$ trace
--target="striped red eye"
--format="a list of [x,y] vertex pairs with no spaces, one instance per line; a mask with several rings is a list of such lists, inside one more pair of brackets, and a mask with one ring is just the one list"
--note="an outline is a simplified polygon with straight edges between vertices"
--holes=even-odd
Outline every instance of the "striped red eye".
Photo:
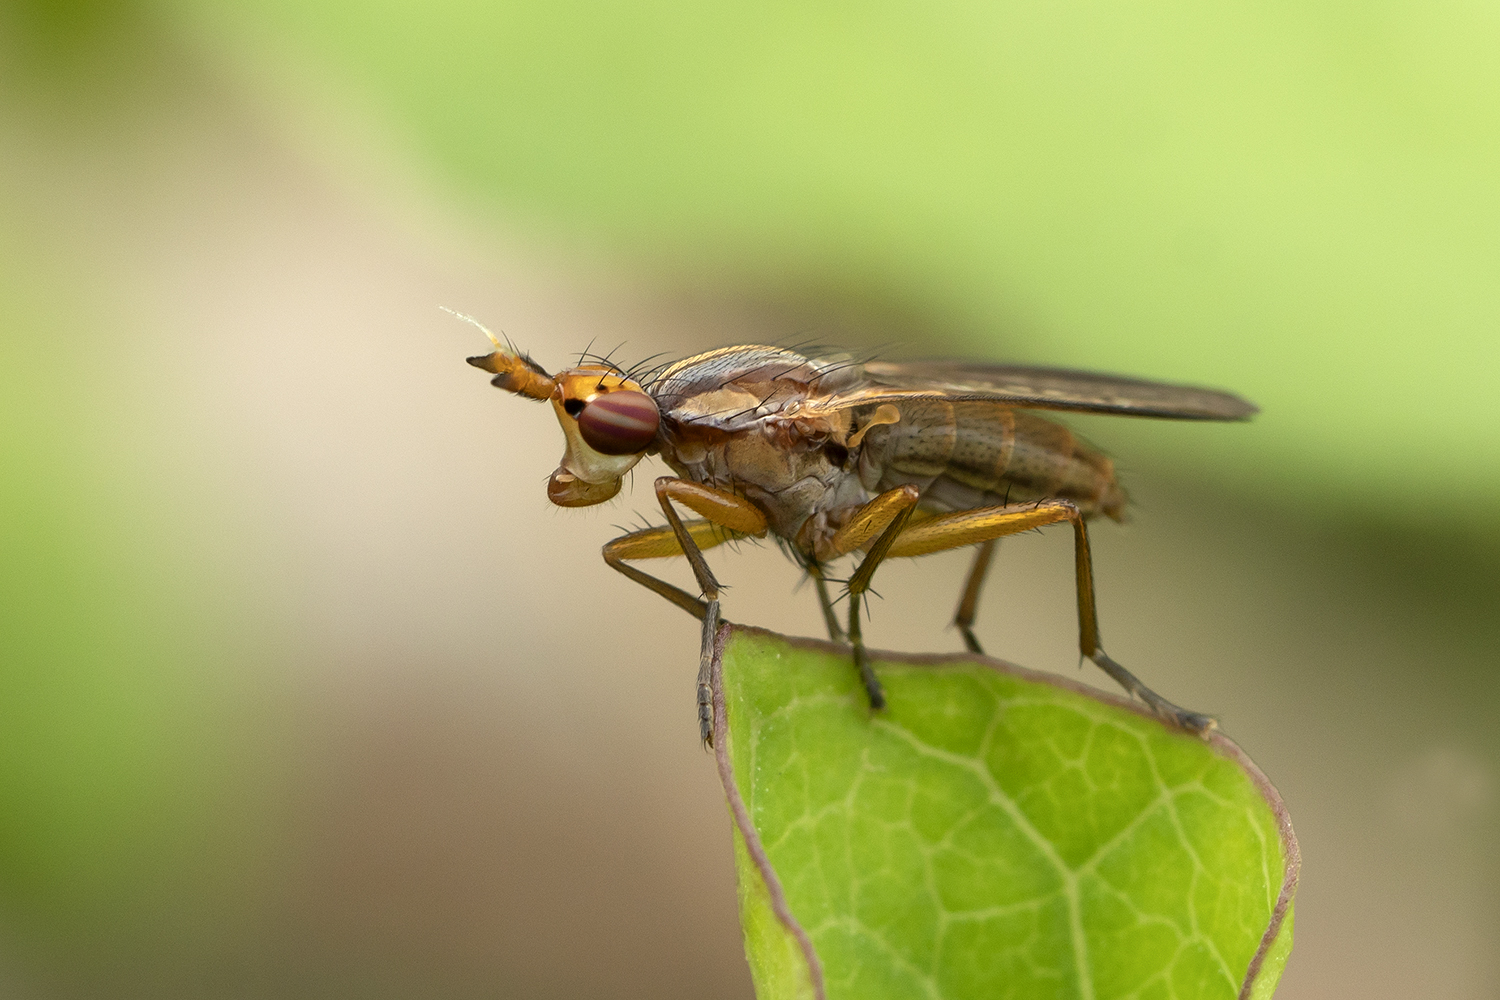
[[589,447],[602,454],[616,456],[643,452],[654,439],[661,418],[655,401],[648,394],[632,390],[620,390],[595,397],[576,415],[580,434]]

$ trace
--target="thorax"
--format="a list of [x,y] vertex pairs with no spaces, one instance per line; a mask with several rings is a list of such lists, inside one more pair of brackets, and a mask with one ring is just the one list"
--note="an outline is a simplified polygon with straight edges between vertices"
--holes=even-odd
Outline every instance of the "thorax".
[[652,389],[663,413],[658,442],[660,456],[679,476],[745,497],[765,514],[773,534],[808,552],[810,522],[829,511],[855,507],[869,499],[845,447],[848,419],[842,412],[810,417],[798,411],[811,392],[831,391],[836,383],[818,363],[781,349],[755,347],[707,354],[682,362],[665,372]]

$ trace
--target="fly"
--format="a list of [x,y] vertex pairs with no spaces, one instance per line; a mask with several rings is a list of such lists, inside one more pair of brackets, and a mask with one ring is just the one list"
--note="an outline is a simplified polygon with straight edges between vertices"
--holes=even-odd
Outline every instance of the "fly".
[[[1119,521],[1126,501],[1109,458],[1037,411],[1071,411],[1189,420],[1245,421],[1257,407],[1226,392],[1067,370],[948,361],[857,362],[846,356],[815,358],[772,346],[736,346],[706,352],[636,376],[602,360],[550,374],[530,358],[490,336],[496,350],[468,362],[493,374],[492,384],[527,398],[550,402],[566,437],[565,453],[547,488],[551,502],[568,508],[607,502],[621,490],[622,477],[647,455],[659,456],[675,474],[655,479],[654,491],[668,523],[622,535],[603,546],[605,563],[703,621],[697,693],[700,735],[711,740],[712,711],[709,672],[720,612],[720,586],[702,551],[738,538],[773,536],[814,582],[830,639],[849,645],[872,709],[886,701],[862,639],[860,605],[876,570],[886,558],[919,556],[965,546],[977,547],[954,619],[970,652],[983,653],[973,631],[977,601],[999,537],[1067,521],[1073,529],[1080,651],[1162,719],[1201,736],[1215,727],[1212,717],[1180,708],[1155,693],[1105,653],[1100,643],[1086,521],[1100,514]],[[686,556],[700,592],[695,595],[632,566],[634,560]],[[847,585],[847,625],[842,627],[829,593],[826,568],[832,560],[860,552],[864,554]],[[684,520],[678,506],[698,516]]]

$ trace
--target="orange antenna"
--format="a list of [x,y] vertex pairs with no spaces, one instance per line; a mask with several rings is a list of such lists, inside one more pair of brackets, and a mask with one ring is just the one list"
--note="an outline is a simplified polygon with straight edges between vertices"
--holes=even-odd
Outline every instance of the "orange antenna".
[[536,400],[547,400],[552,394],[555,384],[551,376],[528,356],[520,352],[507,339],[504,344],[485,326],[473,317],[444,306],[438,306],[444,311],[474,326],[484,333],[496,349],[491,354],[467,358],[469,364],[495,374],[492,385]]

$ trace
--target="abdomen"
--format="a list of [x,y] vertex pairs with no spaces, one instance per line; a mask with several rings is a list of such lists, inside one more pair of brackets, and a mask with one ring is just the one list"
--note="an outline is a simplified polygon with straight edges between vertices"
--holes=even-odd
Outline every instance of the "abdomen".
[[1026,410],[1013,410],[987,402],[915,400],[900,404],[901,420],[895,424],[871,429],[863,443],[859,460],[860,478],[873,493],[912,483],[921,490],[923,506],[943,510],[959,510],[1046,498],[1070,499],[1087,515],[1099,513],[1118,519],[1126,499],[1116,480],[1111,460],[1075,436],[1069,429]]

